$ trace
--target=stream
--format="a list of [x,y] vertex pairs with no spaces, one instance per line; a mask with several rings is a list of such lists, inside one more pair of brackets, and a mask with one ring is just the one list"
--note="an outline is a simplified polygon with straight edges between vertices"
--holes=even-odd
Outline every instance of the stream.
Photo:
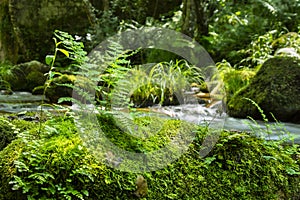
[[[300,124],[284,123],[279,123],[256,121],[254,122],[248,119],[239,119],[228,117],[225,113],[219,114],[217,108],[220,102],[208,108],[204,104],[190,103],[174,106],[166,106],[162,107],[156,106],[147,109],[147,112],[153,112],[162,114],[168,117],[184,120],[201,125],[209,124],[212,127],[218,127],[221,125],[224,129],[232,131],[241,131],[254,132],[257,136],[272,140],[276,140],[284,138],[290,138],[286,141],[290,143],[294,142],[300,144]],[[43,95],[33,95],[27,92],[15,92],[11,95],[6,95],[0,92],[0,113],[19,113],[25,111],[38,111],[41,103],[43,100]],[[51,107],[47,108],[51,110]]]

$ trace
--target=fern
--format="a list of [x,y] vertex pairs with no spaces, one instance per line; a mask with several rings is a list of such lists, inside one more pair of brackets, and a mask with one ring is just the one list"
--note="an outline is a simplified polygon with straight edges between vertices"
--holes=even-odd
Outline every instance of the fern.
[[[266,8],[269,12],[270,13],[274,16],[276,16],[277,12],[278,14],[278,8],[273,4],[272,6],[272,3],[265,0],[257,0],[257,2],[258,2],[265,8]],[[273,2],[274,4],[274,1]]]

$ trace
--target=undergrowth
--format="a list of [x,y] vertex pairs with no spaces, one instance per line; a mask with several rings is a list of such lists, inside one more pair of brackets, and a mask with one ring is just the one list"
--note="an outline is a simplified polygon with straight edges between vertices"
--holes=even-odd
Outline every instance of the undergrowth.
[[[206,158],[199,157],[199,151],[206,132],[206,128],[197,127],[196,136],[187,153],[183,155],[176,161],[164,168],[153,172],[148,172],[143,174],[148,184],[148,193],[146,199],[286,199],[299,198],[300,188],[300,163],[299,158],[300,154],[299,145],[284,145],[254,137],[246,133],[223,131],[216,145]],[[0,152],[0,199],[135,199],[134,193],[136,189],[135,182],[136,175],[133,173],[121,172],[105,165],[85,148],[75,126],[73,119],[69,117],[55,117],[43,123],[42,133],[38,134],[38,128],[34,127],[18,134],[18,138]],[[130,140],[128,135],[113,124],[112,118],[100,115],[98,119],[106,135],[117,145],[133,152],[145,152],[158,148],[167,143],[168,139],[177,128],[177,120],[166,120],[164,128],[159,135],[151,137],[147,140]],[[145,127],[149,122],[150,118],[142,117],[135,122]]]

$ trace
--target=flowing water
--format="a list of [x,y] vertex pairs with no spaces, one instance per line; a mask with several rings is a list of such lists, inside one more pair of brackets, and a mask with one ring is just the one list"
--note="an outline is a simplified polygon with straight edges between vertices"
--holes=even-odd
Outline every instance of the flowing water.
[[211,127],[222,127],[227,130],[234,131],[244,131],[253,133],[257,136],[272,140],[287,139],[287,142],[292,143],[296,143],[300,144],[300,124],[286,123],[280,122],[273,122],[253,121],[249,119],[240,119],[229,117],[225,113],[221,114],[218,111],[218,106],[214,107],[208,108],[204,105],[198,104],[184,104],[177,106],[171,106],[156,108],[155,109],[172,117],[191,122],[201,125],[208,125]]
[[[284,123],[266,123],[259,121],[254,122],[248,119],[238,119],[229,117],[224,113],[220,115],[219,108],[221,102],[219,102],[208,108],[203,104],[194,103],[184,104],[177,106],[166,106],[162,107],[156,106],[147,109],[147,112],[152,112],[162,114],[166,117],[181,119],[201,125],[208,125],[212,127],[222,127],[227,130],[240,131],[255,132],[256,135],[267,139],[276,140],[284,138],[289,138],[289,142],[300,143],[300,124]],[[18,113],[24,111],[38,111],[40,105],[43,100],[43,95],[32,95],[31,93],[23,92],[15,92],[11,95],[0,94],[0,112],[5,113]]]

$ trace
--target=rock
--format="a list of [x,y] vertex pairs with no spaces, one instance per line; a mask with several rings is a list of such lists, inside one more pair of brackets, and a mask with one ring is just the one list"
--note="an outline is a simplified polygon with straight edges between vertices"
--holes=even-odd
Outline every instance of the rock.
[[291,47],[284,47],[286,48],[281,48],[277,50],[276,49],[275,55],[278,56],[287,56],[294,57],[300,59],[300,55],[298,54],[296,49]]
[[[72,94],[73,90],[71,87],[61,86],[58,84],[68,84],[73,85],[76,79],[77,78],[73,75],[66,75],[67,74],[54,78],[50,85],[46,90],[45,94],[48,99],[49,99],[51,103],[58,103],[59,98],[64,97],[72,97]],[[67,104],[71,104],[71,102],[67,102]]]
[[88,29],[95,23],[95,19],[92,6],[89,1],[81,0],[66,1],[54,0],[41,0],[37,1],[27,0],[4,0],[0,2],[0,60],[9,60],[15,64],[32,60],[36,60],[43,61],[46,55],[53,51],[54,46],[52,38],[53,37],[53,33],[56,29],[67,32],[73,35],[85,36]]
[[14,93],[10,90],[0,90],[0,95],[11,95]]
[[46,76],[44,74],[48,72],[49,71],[49,67],[37,61],[32,61],[24,63],[23,63],[12,67],[11,72],[13,75],[6,78],[4,77],[5,80],[10,83],[11,89],[14,91],[24,91],[31,92],[35,87],[43,85],[46,80]]
[[200,92],[195,95],[195,96],[199,98],[205,99],[209,99],[210,101],[211,98],[210,93],[206,93]]
[[228,114],[233,117],[241,118],[245,118],[249,116],[253,117],[255,119],[262,119],[262,116],[258,109],[254,104],[244,98],[249,98],[258,104],[258,105],[264,112],[269,120],[273,121],[272,113],[277,120],[287,122],[300,123],[300,60],[292,57],[275,57],[266,61],[261,67],[255,76],[248,85],[235,94],[229,101],[227,105]]

